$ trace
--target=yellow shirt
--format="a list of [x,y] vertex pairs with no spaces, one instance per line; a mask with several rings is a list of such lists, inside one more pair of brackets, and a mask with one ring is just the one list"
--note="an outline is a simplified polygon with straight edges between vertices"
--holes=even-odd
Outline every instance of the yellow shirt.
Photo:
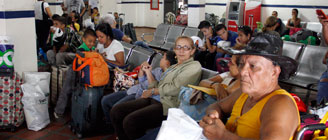
[[[230,130],[229,131],[234,133],[243,138],[247,138],[260,139],[260,128],[261,124],[260,120],[261,112],[264,106],[271,97],[275,95],[281,94],[289,96],[294,102],[296,109],[297,107],[296,102],[295,102],[293,97],[286,91],[282,89],[279,89],[268,95],[262,99],[257,103],[247,112],[240,116],[243,107],[248,97],[248,94],[243,93],[234,104],[232,112],[230,117],[226,124],[226,129]],[[299,114],[298,117],[299,119]]]
[[77,33],[78,32],[80,31],[80,25],[78,23],[74,23],[74,25]]

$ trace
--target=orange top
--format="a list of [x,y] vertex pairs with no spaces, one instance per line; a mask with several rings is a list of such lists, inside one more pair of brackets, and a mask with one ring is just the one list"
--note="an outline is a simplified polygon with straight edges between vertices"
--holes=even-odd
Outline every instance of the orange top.
[[[241,116],[242,109],[248,97],[248,94],[242,93],[242,94],[235,103],[230,117],[226,124],[226,129],[230,130],[229,131],[234,133],[241,137],[245,138],[249,138],[260,139],[260,130],[261,124],[260,120],[261,112],[264,106],[271,97],[275,95],[281,94],[289,96],[294,102],[296,109],[297,107],[296,102],[295,102],[293,97],[286,91],[282,89],[279,89],[268,95],[262,99],[257,103],[247,112],[242,115]],[[299,119],[299,115],[298,113],[298,117]],[[299,123],[300,125],[300,120]]]

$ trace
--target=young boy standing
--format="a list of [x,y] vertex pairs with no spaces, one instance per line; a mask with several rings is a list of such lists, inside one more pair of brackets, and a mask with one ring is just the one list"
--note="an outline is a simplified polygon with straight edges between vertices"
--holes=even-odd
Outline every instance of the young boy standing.
[[[62,117],[65,111],[65,110],[67,103],[68,97],[71,96],[72,92],[72,88],[75,81],[75,75],[71,65],[66,73],[66,78],[64,83],[60,94],[59,95],[56,105],[54,113],[55,118],[58,119]],[[80,51],[91,51],[95,50],[96,34],[94,30],[87,28],[82,37],[83,43],[78,49]]]

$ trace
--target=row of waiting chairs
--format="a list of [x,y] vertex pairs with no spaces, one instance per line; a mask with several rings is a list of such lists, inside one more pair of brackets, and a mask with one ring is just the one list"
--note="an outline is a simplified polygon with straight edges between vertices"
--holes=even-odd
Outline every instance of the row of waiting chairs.
[[158,25],[154,34],[146,33],[142,34],[141,38],[146,42],[144,38],[145,35],[153,35],[153,40],[147,44],[149,45],[149,46],[156,49],[165,50],[170,50],[174,45],[176,38],[180,36],[189,36],[189,37],[193,36],[197,36],[202,33],[200,31],[198,28],[179,26],[178,25],[164,24],[163,23]]
[[[129,66],[128,70],[130,71],[132,70],[146,61],[154,68],[155,68],[159,67],[161,58],[163,57],[162,54],[137,46],[132,45],[127,43],[122,42],[122,44],[124,47],[124,49],[126,64],[129,64]],[[218,74],[218,72],[202,68],[202,78],[200,79],[207,79]]]
[[[305,88],[310,88],[316,91],[316,87],[308,87],[316,83],[317,83],[320,78],[321,74],[327,69],[326,65],[322,64],[321,60],[322,60],[324,56],[328,49],[328,47],[322,47],[318,46],[306,45],[299,43],[285,41],[283,48],[283,55],[291,57],[299,63],[296,74],[289,79],[282,82]],[[160,59],[162,58],[162,54],[140,47],[136,47],[130,44],[122,42],[125,51],[126,61],[130,66],[130,70],[131,70],[140,65],[143,61],[148,61],[154,68],[159,66]]]
[[306,101],[307,101],[310,95],[310,91],[312,90],[317,91],[317,87],[316,84],[318,83],[323,72],[327,70],[327,66],[321,63],[325,55],[328,50],[328,47],[306,45],[299,43],[285,41],[283,47],[283,54],[284,56],[288,56],[292,58],[298,62],[298,67],[296,72],[294,76],[293,76],[287,80],[280,81],[280,82],[303,88],[307,88],[308,92],[306,96]]

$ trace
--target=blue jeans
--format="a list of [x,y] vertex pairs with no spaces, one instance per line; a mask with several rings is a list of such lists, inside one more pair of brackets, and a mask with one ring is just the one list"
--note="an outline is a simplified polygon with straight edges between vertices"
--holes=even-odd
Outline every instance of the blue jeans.
[[157,128],[152,129],[146,133],[147,134],[142,137],[137,139],[138,140],[155,140],[159,132],[161,127],[157,127]]
[[141,41],[136,41],[134,44],[134,45],[139,46],[140,46],[151,51],[153,51],[153,49],[148,46],[145,42]]
[[[319,82],[318,86],[317,101],[318,105],[323,99],[326,99],[327,101],[328,97],[328,82]],[[325,71],[322,75],[320,79],[320,80],[324,78],[328,78],[328,71]]]
[[109,124],[111,119],[110,118],[110,111],[112,108],[112,107],[116,105],[127,101],[134,100],[135,98],[135,94],[127,95],[127,91],[120,91],[104,96],[101,101],[102,108],[106,119],[106,123]]

